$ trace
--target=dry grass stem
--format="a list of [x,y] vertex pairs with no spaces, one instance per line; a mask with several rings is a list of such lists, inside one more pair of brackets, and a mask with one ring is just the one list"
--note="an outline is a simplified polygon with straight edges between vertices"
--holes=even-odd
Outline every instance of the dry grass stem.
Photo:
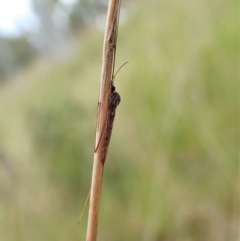
[[95,147],[91,189],[90,198],[89,212],[87,232],[87,241],[95,241],[97,237],[97,229],[101,189],[103,174],[104,164],[107,152],[107,148],[109,143],[110,137],[106,142],[106,135],[108,135],[108,129],[106,126],[106,122],[109,116],[109,98],[112,93],[111,86],[114,68],[115,56],[116,51],[117,35],[119,15],[120,5],[121,0],[110,0],[109,3],[107,19],[104,41],[103,51],[102,68],[101,81],[99,97],[97,118],[96,131]]

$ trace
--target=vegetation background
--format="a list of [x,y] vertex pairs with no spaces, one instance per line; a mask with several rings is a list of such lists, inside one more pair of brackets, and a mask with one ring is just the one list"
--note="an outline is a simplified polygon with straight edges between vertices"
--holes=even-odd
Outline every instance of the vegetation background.
[[[98,240],[111,241],[133,240],[152,241],[239,241],[239,57],[239,1],[203,0],[192,0],[163,1],[151,0],[124,3],[119,30],[116,68],[126,61],[130,63],[120,71],[115,80],[115,85],[123,100],[117,110],[110,147],[105,167],[99,222]],[[56,58],[42,57],[37,59],[0,88],[0,240],[7,241],[67,241],[85,240],[87,221],[87,208],[79,226],[77,221],[90,187],[93,158],[93,147],[99,84],[100,80],[103,31],[92,24],[68,42],[69,53]]]

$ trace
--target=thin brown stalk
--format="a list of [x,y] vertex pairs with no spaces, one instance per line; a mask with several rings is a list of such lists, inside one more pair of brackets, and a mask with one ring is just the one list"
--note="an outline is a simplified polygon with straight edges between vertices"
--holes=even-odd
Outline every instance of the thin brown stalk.
[[97,119],[94,158],[91,189],[88,221],[87,234],[86,241],[96,241],[97,235],[97,229],[99,209],[104,165],[109,142],[106,144],[106,139],[107,131],[109,131],[106,126],[106,122],[109,116],[109,97],[113,93],[111,89],[114,69],[115,56],[116,52],[117,35],[119,14],[120,6],[120,0],[110,0],[108,8],[107,20],[105,33],[103,49],[102,67],[101,82],[99,96]]

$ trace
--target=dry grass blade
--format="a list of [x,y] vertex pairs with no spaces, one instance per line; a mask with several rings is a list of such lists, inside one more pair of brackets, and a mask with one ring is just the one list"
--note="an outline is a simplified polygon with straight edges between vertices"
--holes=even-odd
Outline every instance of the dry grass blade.
[[115,113],[116,108],[120,101],[120,96],[115,90],[112,81],[114,70],[116,50],[117,36],[118,25],[120,9],[121,0],[110,0],[109,3],[106,27],[105,33],[103,50],[102,69],[100,90],[99,97],[99,101],[97,119],[94,159],[91,188],[90,199],[88,223],[87,234],[86,241],[96,241],[97,235],[97,228],[101,189],[104,165],[110,140],[111,132],[114,119]]

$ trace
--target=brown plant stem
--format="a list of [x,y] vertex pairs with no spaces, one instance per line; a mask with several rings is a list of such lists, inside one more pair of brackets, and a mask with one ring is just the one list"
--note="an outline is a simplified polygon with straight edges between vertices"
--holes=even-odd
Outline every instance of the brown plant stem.
[[96,241],[97,235],[97,230],[99,209],[102,183],[104,166],[106,155],[107,150],[106,146],[105,137],[107,133],[106,122],[109,114],[108,103],[109,98],[111,93],[111,87],[114,68],[115,57],[116,49],[117,35],[119,14],[120,6],[120,0],[109,0],[106,28],[105,32],[103,50],[102,67],[101,82],[99,96],[97,119],[95,144],[94,157],[91,188],[90,199],[88,222],[87,233],[86,241]]

